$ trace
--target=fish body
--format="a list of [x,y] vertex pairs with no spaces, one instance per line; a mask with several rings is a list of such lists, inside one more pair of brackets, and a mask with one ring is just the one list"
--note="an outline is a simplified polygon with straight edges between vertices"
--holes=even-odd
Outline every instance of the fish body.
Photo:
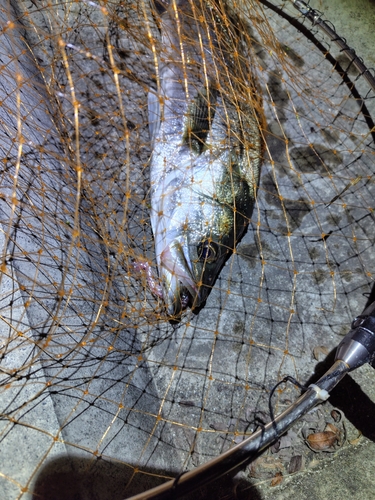
[[151,219],[159,275],[168,312],[172,316],[178,316],[188,305],[195,309],[205,301],[222,266],[245,231],[251,216],[257,188],[262,151],[262,142],[257,109],[244,100],[236,99],[231,79],[233,62],[228,52],[231,42],[216,19],[212,9],[203,12],[194,0],[176,0],[161,16],[161,48],[157,91],[150,91],[148,101],[150,131],[153,149],[150,168],[151,186]]

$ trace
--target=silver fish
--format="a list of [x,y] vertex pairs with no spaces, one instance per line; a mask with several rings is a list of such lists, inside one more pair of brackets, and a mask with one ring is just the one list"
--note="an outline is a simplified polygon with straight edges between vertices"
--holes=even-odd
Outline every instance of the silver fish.
[[262,141],[260,127],[261,101],[257,94],[252,77],[248,73],[249,81],[244,81],[244,69],[241,64],[238,35],[220,22],[220,13],[216,4],[194,0],[174,0],[160,18],[161,38],[157,91],[150,91],[148,98],[149,126],[153,149],[150,168],[151,186],[151,221],[154,238],[158,271],[168,312],[172,316],[178,316],[186,307],[197,308],[204,303],[223,265],[246,230],[252,211],[258,183],[262,152]]

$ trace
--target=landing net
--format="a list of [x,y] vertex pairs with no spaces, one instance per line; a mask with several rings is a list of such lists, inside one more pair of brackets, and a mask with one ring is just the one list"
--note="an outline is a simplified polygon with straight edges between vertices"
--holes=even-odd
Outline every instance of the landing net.
[[[0,489],[8,500],[62,494],[66,499],[83,492],[91,498],[125,498],[209,460],[235,444],[268,419],[268,395],[275,383],[288,374],[305,383],[315,370],[317,348],[325,355],[339,343],[355,315],[362,311],[374,279],[374,213],[373,144],[374,90],[346,56],[292,8],[281,5],[325,47],[326,53],[279,14],[259,2],[247,0],[232,6],[232,13],[241,20],[248,63],[263,99],[265,152],[257,198],[248,231],[221,272],[204,308],[197,314],[187,310],[178,324],[170,324],[163,302],[150,292],[145,274],[135,272],[131,263],[140,258],[156,266],[150,221],[149,171],[151,148],[148,126],[147,93],[157,87],[156,62],[160,45],[157,13],[144,1],[101,2],[7,1],[1,3],[0,131],[1,291],[0,343],[1,353]],[[267,477],[253,468],[246,472],[249,484],[290,472],[293,455],[304,456],[307,468],[312,455],[300,436],[293,436],[290,455],[274,450],[274,465]],[[274,399],[275,413],[283,409],[298,391],[280,390]]]

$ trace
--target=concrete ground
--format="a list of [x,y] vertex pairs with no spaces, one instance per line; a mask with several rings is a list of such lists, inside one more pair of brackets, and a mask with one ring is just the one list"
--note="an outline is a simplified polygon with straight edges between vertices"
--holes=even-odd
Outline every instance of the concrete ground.
[[[375,446],[373,438],[362,437],[351,447],[335,454],[313,469],[306,473],[302,473],[291,476],[282,484],[274,488],[264,485],[258,487],[261,499],[290,499],[294,498],[314,500],[327,499],[337,500],[345,498],[360,499],[370,499],[374,497],[375,487]],[[337,32],[346,39],[349,46],[354,48],[356,52],[371,69],[375,67],[374,35],[375,17],[375,5],[374,1],[334,0],[312,0],[309,5],[323,13],[323,19],[328,19],[333,23]],[[373,432],[373,418],[368,416],[374,412],[372,407],[375,401],[374,382],[374,370],[367,366],[358,370],[350,375],[354,382],[350,381],[353,390],[363,394],[365,398],[358,400],[355,410],[358,418],[368,418],[368,429]],[[355,398],[356,396],[350,391],[346,397]],[[342,381],[343,386],[348,381]]]
[[[267,122],[268,159],[264,162],[258,198],[250,229],[220,276],[204,308],[173,326],[166,320],[162,306],[149,293],[143,277],[132,274],[131,259],[154,254],[149,226],[148,171],[150,151],[147,117],[147,91],[155,86],[153,58],[147,42],[148,35],[159,36],[151,15],[133,2],[109,3],[112,17],[86,2],[63,3],[51,11],[26,0],[12,3],[2,2],[0,109],[2,173],[1,192],[1,348],[0,490],[4,499],[123,499],[209,460],[250,434],[258,422],[268,421],[268,392],[287,373],[305,384],[327,366],[327,357],[349,329],[351,319],[362,310],[372,283],[375,260],[373,253],[373,148],[368,124],[330,63],[302,36],[273,14],[269,20],[282,46],[272,49],[270,38],[262,42],[262,22],[254,15],[252,32]],[[337,388],[326,405],[312,413],[257,462],[235,477],[193,494],[190,498],[371,499],[374,495],[375,410],[374,371],[366,366],[349,376]],[[375,65],[372,47],[375,6],[371,1],[314,2],[369,66]],[[317,453],[306,446],[307,435],[324,432],[328,423],[338,434],[326,451]],[[351,66],[347,68],[374,118],[373,94]],[[275,411],[283,410],[299,393],[290,385],[274,397]],[[330,201],[360,175],[361,180],[330,205]],[[111,62],[112,55],[121,71],[119,88]],[[331,49],[342,65],[349,66],[342,54]],[[21,18],[18,31],[9,20]],[[61,48],[60,37],[71,46]],[[26,47],[33,46],[33,58]]]

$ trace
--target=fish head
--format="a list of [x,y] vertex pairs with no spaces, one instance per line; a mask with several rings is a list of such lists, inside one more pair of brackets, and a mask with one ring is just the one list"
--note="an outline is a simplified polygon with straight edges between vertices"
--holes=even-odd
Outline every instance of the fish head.
[[[217,204],[212,211],[212,216],[204,218],[204,212],[202,209],[203,224],[200,231],[192,232],[187,236],[189,256],[191,264],[191,271],[197,288],[197,292],[189,305],[193,309],[198,309],[203,305],[211,291],[219,274],[225,263],[232,253],[237,243],[240,236],[244,232],[248,222],[240,215],[237,216],[232,206],[222,206]],[[203,227],[206,227],[206,231],[203,231]],[[241,224],[241,231],[238,230]]]
[[[226,261],[231,254],[240,236],[244,231],[249,220],[233,210],[233,206],[205,200],[190,205],[190,210],[183,206],[185,217],[175,211],[170,217],[174,222],[174,232],[170,228],[164,232],[163,247],[158,259],[159,276],[163,285],[164,297],[168,313],[172,317],[178,318],[182,311],[188,307],[194,310],[199,308],[203,305],[214,285],[215,281]],[[165,236],[173,233],[172,237],[167,240]],[[179,226],[175,221],[184,221]]]
[[180,237],[173,240],[165,246],[159,257],[158,262],[159,275],[163,288],[163,297],[169,315],[177,319],[184,309],[188,307],[192,297],[196,296],[198,292],[198,288],[193,275],[187,247],[183,238]]
[[206,300],[220,271],[231,252],[231,248],[211,234],[201,235],[197,239],[188,234],[185,238],[180,238],[167,246],[160,255],[159,273],[164,291],[164,298],[169,316],[177,318],[188,306],[194,309],[199,308]]

